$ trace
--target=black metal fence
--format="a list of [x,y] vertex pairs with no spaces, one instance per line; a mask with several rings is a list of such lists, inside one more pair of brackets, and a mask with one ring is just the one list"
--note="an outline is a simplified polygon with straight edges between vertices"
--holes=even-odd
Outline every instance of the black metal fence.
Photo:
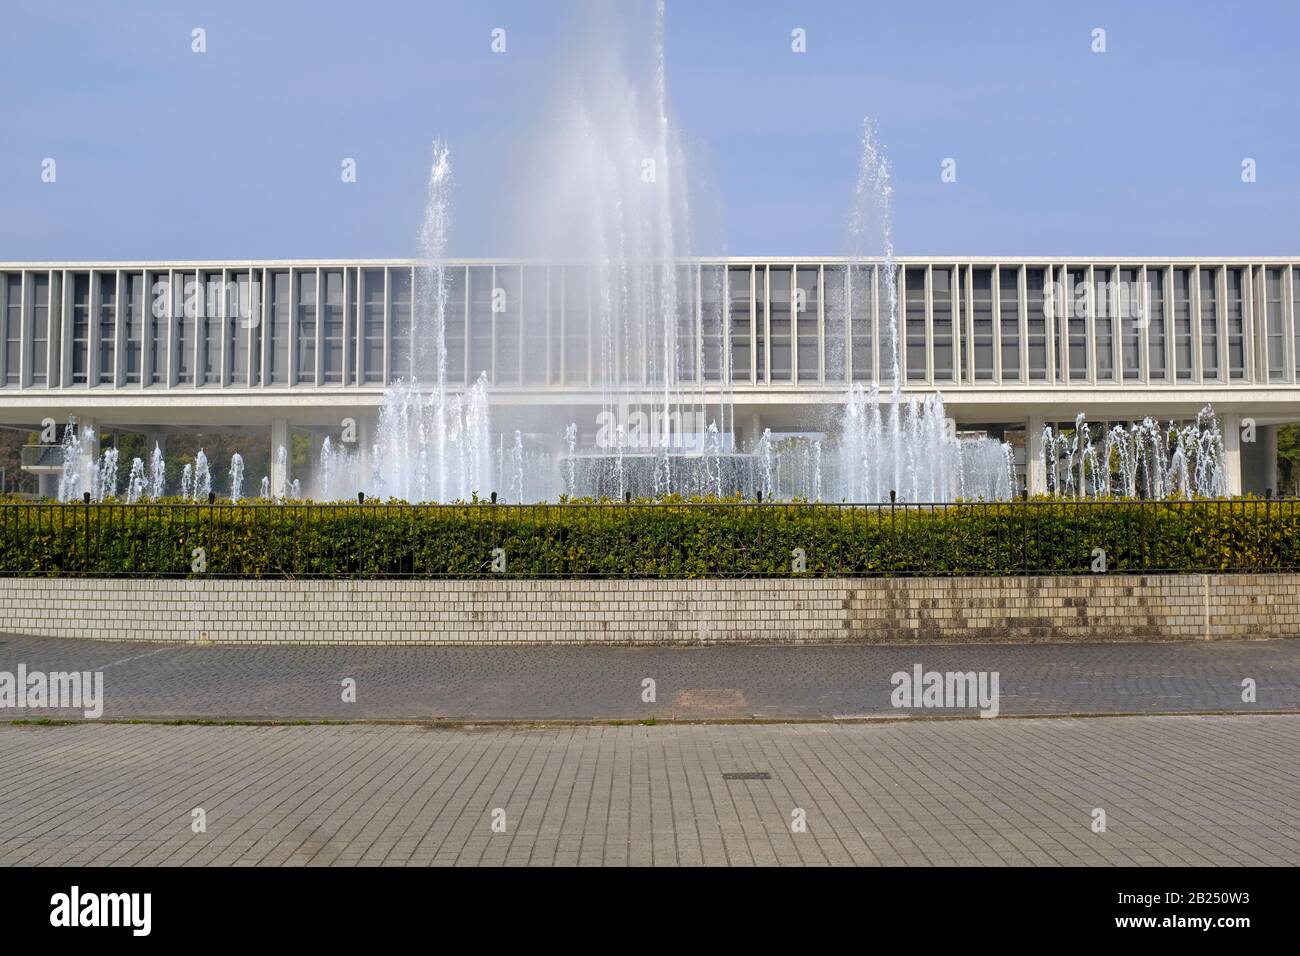
[[322,578],[433,577],[456,578],[587,578],[838,577],[1299,571],[1300,567],[1300,511],[1295,500],[1086,501],[1036,499],[997,503],[892,503],[880,505],[801,503],[581,503],[514,505],[484,503],[447,505],[361,504],[0,503],[0,576]]

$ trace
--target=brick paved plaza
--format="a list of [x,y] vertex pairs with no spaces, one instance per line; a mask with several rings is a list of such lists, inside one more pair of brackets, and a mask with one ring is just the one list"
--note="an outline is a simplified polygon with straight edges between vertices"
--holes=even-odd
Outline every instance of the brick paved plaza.
[[[0,727],[0,864],[258,864],[262,865],[433,864],[1045,864],[1300,864],[1300,770],[1300,715],[936,721],[842,725],[658,726],[438,729],[421,726],[162,726],[107,724]],[[191,833],[191,810],[206,812],[207,833]],[[807,832],[790,831],[795,808],[806,811]],[[1091,830],[1096,807],[1106,811],[1106,833]],[[493,810],[504,809],[505,833],[492,832]],[[769,773],[770,779],[726,779],[736,773]]]

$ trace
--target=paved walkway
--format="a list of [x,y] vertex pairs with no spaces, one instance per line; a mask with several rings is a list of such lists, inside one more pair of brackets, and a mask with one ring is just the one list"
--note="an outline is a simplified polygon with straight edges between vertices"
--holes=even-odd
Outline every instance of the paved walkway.
[[[805,719],[909,714],[891,706],[891,675],[921,664],[926,671],[998,672],[1002,715],[1300,711],[1300,640],[1104,644],[654,648],[542,647],[531,648],[299,647],[163,645],[0,636],[0,669],[104,671],[105,717],[129,718],[534,719],[750,718]],[[6,709],[0,718],[78,716],[76,711]],[[1242,702],[1242,681],[1255,680],[1256,703]],[[356,703],[343,702],[343,680],[356,681]],[[643,701],[645,679],[654,680],[654,702]]]
[[[0,727],[0,864],[131,864],[608,864],[1300,864],[1300,714],[838,724],[509,727],[436,729],[415,725],[239,726],[88,724]],[[192,833],[193,809],[206,813],[206,833]],[[1105,832],[1093,832],[1096,810],[1105,810]],[[799,810],[807,832],[792,832]]]

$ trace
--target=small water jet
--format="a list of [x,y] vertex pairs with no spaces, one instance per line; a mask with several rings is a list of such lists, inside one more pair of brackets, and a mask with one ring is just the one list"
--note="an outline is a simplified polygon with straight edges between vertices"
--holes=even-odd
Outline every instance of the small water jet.
[[1154,499],[1208,497],[1215,498],[1227,496],[1226,455],[1218,420],[1210,406],[1204,407],[1192,422],[1181,425],[1171,422],[1163,429],[1151,419],[1099,428],[1100,449],[1094,439],[1094,430],[1081,412],[1076,418],[1073,431],[1054,430],[1051,425],[1045,426],[1042,438],[1042,464],[1049,494],[1067,498],[1145,497]]

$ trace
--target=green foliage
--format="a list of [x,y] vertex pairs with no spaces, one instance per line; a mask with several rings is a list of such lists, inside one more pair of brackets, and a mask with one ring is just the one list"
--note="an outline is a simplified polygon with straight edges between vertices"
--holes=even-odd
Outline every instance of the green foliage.
[[[0,574],[53,576],[71,574],[265,578],[419,576],[463,578],[791,576],[794,549],[804,551],[807,576],[1073,574],[1091,572],[1095,548],[1105,550],[1107,571],[1218,571],[1300,568],[1300,511],[1294,501],[1098,502],[1037,501],[906,508],[668,500],[652,503],[569,502],[530,506],[476,504],[413,506],[397,502],[359,505],[190,505],[175,503],[126,506],[0,504]],[[193,550],[205,548],[206,572],[192,573]],[[492,568],[494,548],[505,551],[505,573]]]

